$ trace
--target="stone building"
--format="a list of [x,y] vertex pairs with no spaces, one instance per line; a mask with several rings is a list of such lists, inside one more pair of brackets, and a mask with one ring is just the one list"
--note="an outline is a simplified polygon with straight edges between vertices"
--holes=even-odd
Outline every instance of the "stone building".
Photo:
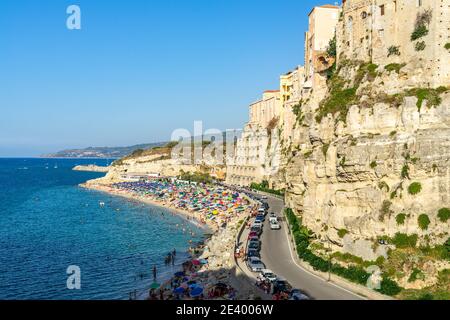
[[437,87],[448,84],[450,80],[450,67],[448,63],[450,52],[446,47],[450,40],[450,0],[344,0],[337,30],[338,61],[346,59],[359,60],[385,66],[394,63],[409,65],[410,76],[421,80],[421,86]]
[[232,184],[246,186],[254,182],[259,183],[267,176],[271,174],[278,166],[280,157],[278,135],[276,133],[281,111],[281,102],[280,91],[275,90],[265,91],[262,99],[250,105],[249,110],[249,121],[245,126],[241,138],[237,139],[234,158],[229,160],[227,166],[227,183]]
[[338,6],[328,5],[324,5],[322,6],[314,7],[309,16],[309,28],[305,35],[305,87],[311,88],[315,86],[315,77],[316,73],[328,68],[333,62],[329,60],[325,53],[330,41],[334,37],[338,21],[340,8]]

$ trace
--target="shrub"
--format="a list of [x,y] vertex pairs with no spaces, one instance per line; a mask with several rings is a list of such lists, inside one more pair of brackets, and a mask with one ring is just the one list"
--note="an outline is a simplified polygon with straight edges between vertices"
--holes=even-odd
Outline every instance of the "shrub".
[[373,161],[370,163],[370,167],[373,169],[375,169],[377,166],[377,162],[375,161]]
[[334,37],[330,40],[326,49],[327,54],[328,56],[336,58],[337,53],[337,49],[336,44],[337,44],[336,39],[336,35],[334,35]]
[[444,47],[446,48],[444,49],[450,50],[450,43],[446,43]]
[[397,215],[396,218],[397,225],[404,225],[406,219],[406,215],[407,214],[401,213]]
[[383,277],[383,278],[380,285],[380,289],[376,290],[383,294],[391,296],[395,296],[401,292],[402,290],[402,288],[394,281],[386,277]]
[[421,42],[417,42],[415,45],[415,50],[418,51],[423,51],[426,47],[426,43],[423,41],[419,41]]
[[276,190],[269,188],[269,185],[267,181],[263,181],[263,182],[259,184],[257,183],[252,183],[250,186],[250,188],[256,190],[271,194],[273,194],[279,196],[284,196],[285,190]]
[[398,46],[390,46],[388,49],[388,54],[387,56],[389,57],[393,55],[395,55],[400,56],[401,52],[400,54],[400,47]]
[[414,41],[421,38],[425,36],[429,33],[427,26],[423,25],[419,25],[418,27],[417,25],[411,36],[411,41]]
[[413,282],[414,282],[420,278],[420,277],[424,275],[423,274],[420,269],[414,268],[408,280],[408,282],[412,283]]
[[339,231],[338,229],[338,235],[340,238],[344,238],[346,234],[347,235],[348,234],[348,230],[344,229],[340,229]]
[[385,70],[389,72],[396,71],[394,72],[399,73],[402,68],[407,65],[405,63],[401,64],[396,63],[392,63],[385,66]]
[[403,179],[407,179],[411,178],[409,176],[409,167],[406,163],[402,168],[401,174],[401,178]]
[[418,217],[418,221],[419,227],[423,230],[427,230],[431,222],[428,216],[429,215],[423,214]]
[[391,242],[398,248],[412,248],[416,247],[418,239],[418,235],[414,234],[409,236],[407,234],[401,233],[396,233],[394,237],[395,238],[390,239]]
[[329,114],[334,114],[340,111],[340,118],[344,121],[348,112],[348,107],[355,103],[356,97],[356,92],[357,88],[342,89],[342,87],[332,89],[329,96],[325,100],[321,102],[316,119],[317,122],[320,122],[323,118]]
[[408,187],[408,191],[410,195],[416,195],[420,193],[422,189],[422,187],[420,183],[418,182],[414,182]]
[[419,110],[420,110],[424,100],[427,100],[427,104],[429,107],[436,106],[440,105],[442,101],[440,94],[446,92],[450,89],[446,87],[440,87],[436,89],[424,88],[416,88],[408,90],[406,94],[411,95],[418,97],[417,106]]
[[322,149],[323,155],[326,157],[330,144],[326,144],[328,143],[324,144],[323,143]]
[[446,222],[450,219],[450,209],[448,208],[443,208],[438,211],[438,217],[440,220],[440,221],[445,223]]
[[384,200],[386,201],[383,201],[380,211],[380,221],[384,221],[384,219],[386,215],[390,215],[392,212],[391,208],[392,204],[392,202],[388,200]]
[[388,192],[390,191],[390,187],[389,186],[386,182],[382,181],[380,181],[378,185],[379,189],[381,190],[385,189],[387,193]]

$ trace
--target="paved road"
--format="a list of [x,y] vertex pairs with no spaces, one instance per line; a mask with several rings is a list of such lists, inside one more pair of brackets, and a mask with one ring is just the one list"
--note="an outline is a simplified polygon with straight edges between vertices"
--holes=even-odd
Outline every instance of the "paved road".
[[[297,265],[292,256],[291,251],[288,245],[289,241],[286,231],[288,227],[285,220],[281,223],[282,230],[271,230],[267,220],[264,226],[264,231],[262,237],[262,244],[261,257],[267,268],[272,270],[276,274],[286,279],[293,287],[305,291],[310,297],[320,300],[362,300],[363,298],[347,290],[325,280],[313,274]],[[284,205],[283,201],[277,198],[269,197],[268,202],[270,207],[269,212],[274,212],[280,217],[284,217],[282,212]]]

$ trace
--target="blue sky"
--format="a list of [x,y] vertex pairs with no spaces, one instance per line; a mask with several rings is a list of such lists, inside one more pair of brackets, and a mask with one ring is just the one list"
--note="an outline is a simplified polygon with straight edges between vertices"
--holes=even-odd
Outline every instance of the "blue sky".
[[[94,0],[67,1],[57,0],[2,0],[0,6],[0,156],[33,156],[66,148],[96,146],[117,146],[169,140],[172,130],[179,128],[192,129],[194,120],[202,120],[205,128],[241,128],[248,118],[248,104],[259,98],[264,89],[278,89],[278,76],[303,63],[303,44],[307,23],[307,15],[313,6],[329,3],[328,1],[304,0],[119,0],[112,1]],[[79,5],[82,13],[82,30],[68,30],[66,26],[66,8],[73,4]]]

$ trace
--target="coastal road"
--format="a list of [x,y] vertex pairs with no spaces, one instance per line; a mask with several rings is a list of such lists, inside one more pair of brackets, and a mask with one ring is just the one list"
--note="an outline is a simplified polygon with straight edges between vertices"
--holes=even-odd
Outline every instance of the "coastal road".
[[[290,243],[287,234],[288,227],[286,219],[281,219],[280,225],[282,226],[282,230],[271,230],[267,219],[264,225],[264,231],[262,237],[262,244],[261,257],[267,268],[272,270],[276,274],[285,279],[295,288],[301,289],[311,297],[318,300],[363,300],[364,298],[345,289],[321,278],[302,268],[294,259],[293,254],[288,244]],[[270,207],[269,212],[275,212],[280,218],[284,217],[283,211],[284,207],[284,202],[280,199],[269,196],[267,201]]]

